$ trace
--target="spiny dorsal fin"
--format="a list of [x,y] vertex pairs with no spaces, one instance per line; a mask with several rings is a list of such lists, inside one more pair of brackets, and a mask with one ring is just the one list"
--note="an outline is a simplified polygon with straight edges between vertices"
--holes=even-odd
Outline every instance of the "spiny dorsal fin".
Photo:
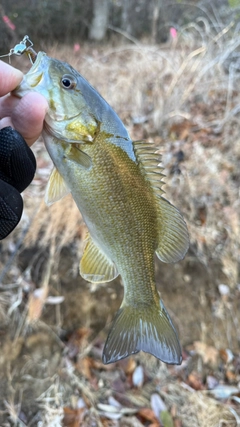
[[64,180],[56,168],[54,168],[51,173],[46,189],[45,194],[45,203],[49,206],[51,205],[62,198],[67,195],[70,191],[66,185],[65,181]]
[[170,203],[162,197],[163,191],[161,186],[165,183],[161,180],[164,175],[162,173],[162,169],[159,164],[161,157],[156,151],[154,145],[141,141],[133,142],[134,150],[141,172],[149,182],[152,188],[155,197],[158,215],[158,246],[156,252],[159,259],[164,262],[176,262],[182,259],[185,255],[189,246],[189,238],[186,224],[180,212]]
[[80,274],[84,279],[93,283],[102,283],[110,281],[117,277],[118,273],[117,269],[115,265],[105,254],[93,241],[89,233],[88,232],[87,242],[82,258],[80,262]]
[[161,159],[161,155],[156,151],[156,147],[152,143],[148,143],[144,141],[134,141],[133,143],[134,151],[139,167],[142,173],[150,183],[154,193],[156,197],[160,197],[164,192],[162,189],[163,182],[162,179],[164,177],[163,170],[159,165]]

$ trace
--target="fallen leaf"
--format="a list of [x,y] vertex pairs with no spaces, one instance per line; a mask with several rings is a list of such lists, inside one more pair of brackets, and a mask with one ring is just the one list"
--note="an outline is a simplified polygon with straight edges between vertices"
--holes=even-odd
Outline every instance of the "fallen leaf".
[[194,126],[190,121],[186,120],[183,121],[179,123],[175,123],[170,127],[169,132],[169,133],[173,138],[183,140],[187,138],[189,136],[191,128]]
[[136,360],[132,357],[130,357],[128,361],[127,368],[126,366],[125,373],[128,375],[134,374],[133,373],[136,367]]
[[115,406],[112,405],[99,403],[100,404],[97,404],[98,409],[100,409],[102,411],[106,412],[117,413],[119,412],[119,408]]
[[206,379],[207,386],[209,390],[213,389],[218,385],[218,381],[214,376],[210,375],[208,375]]
[[228,364],[232,362],[234,360],[234,356],[231,350],[229,349],[220,349],[219,352],[219,354],[221,358],[224,362]]
[[46,300],[46,303],[52,305],[56,305],[62,303],[64,300],[65,299],[64,296],[48,296]]
[[133,373],[132,378],[133,386],[139,388],[141,388],[144,382],[144,373],[143,368],[140,364],[139,366],[137,366]]
[[159,427],[161,426],[160,422],[159,421],[156,417],[153,410],[149,408],[141,408],[137,413],[141,418],[141,419],[145,420],[150,421],[155,424]]
[[113,412],[101,412],[99,413],[100,417],[104,417],[112,420],[117,420],[121,418],[122,416],[122,414],[118,412],[119,413]]
[[160,416],[162,411],[166,411],[167,409],[165,404],[161,398],[158,393],[155,393],[151,395],[151,406],[154,413],[157,419],[160,419]]
[[43,286],[42,288],[38,288],[33,291],[29,298],[28,307],[28,312],[27,319],[28,323],[31,323],[36,321],[40,319],[42,312],[44,306],[46,302],[48,294],[48,286]]
[[228,285],[224,284],[219,284],[218,287],[219,292],[222,296],[226,296],[229,295],[230,291],[230,289]]
[[116,400],[113,396],[109,396],[108,400],[109,404],[110,405],[114,406],[118,408],[121,408],[122,406],[119,401]]
[[228,385],[224,385],[220,384],[212,390],[211,389],[210,394],[214,396],[216,399],[220,399],[220,400],[224,399],[228,399],[231,396],[235,394],[239,393],[239,389],[236,387]]
[[196,390],[200,390],[204,389],[204,388],[201,377],[200,376],[197,372],[193,371],[189,374],[188,379],[188,383],[192,388]]
[[92,369],[92,360],[90,357],[86,357],[82,359],[81,358],[78,360],[76,364],[76,368],[83,376],[89,380],[91,380],[92,376],[91,367]]
[[68,354],[70,358],[72,358],[76,357],[79,352],[80,352],[82,348],[86,347],[88,344],[88,338],[91,333],[91,329],[84,327],[82,327],[73,332],[69,337],[67,342],[67,346],[69,350]]
[[74,409],[67,407],[62,408],[64,409],[63,427],[80,427],[80,426],[82,422],[85,409],[84,408],[80,408]]
[[227,369],[225,375],[229,383],[236,383],[237,381],[237,377],[236,373],[228,369],[228,371]]
[[165,410],[161,412],[160,418],[162,423],[164,427],[174,427],[173,420],[170,413],[166,410]]
[[196,341],[195,343],[194,341],[194,346],[196,353],[200,355],[202,357],[204,364],[209,364],[215,366],[217,365],[218,361],[218,357],[219,353],[217,349],[216,348],[212,346],[208,346],[206,343],[198,341]]

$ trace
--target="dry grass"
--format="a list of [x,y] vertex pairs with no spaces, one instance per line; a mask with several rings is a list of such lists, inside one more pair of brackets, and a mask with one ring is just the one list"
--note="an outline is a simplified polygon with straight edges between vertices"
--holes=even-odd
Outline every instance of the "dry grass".
[[[160,46],[154,46],[140,43],[115,47],[82,45],[80,53],[74,54],[72,47],[56,45],[48,49],[48,54],[68,62],[81,72],[119,114],[134,139],[146,138],[155,142],[162,152],[167,184],[165,188],[168,198],[182,210],[188,222],[191,241],[191,254],[209,269],[210,261],[215,258],[220,261],[226,282],[231,292],[227,298],[222,297],[215,301],[215,316],[226,326],[226,336],[231,328],[239,340],[239,314],[233,300],[238,297],[239,266],[240,182],[239,166],[240,156],[240,104],[237,90],[240,78],[235,62],[231,63],[229,56],[239,51],[240,37],[230,26],[218,33],[204,20],[180,30],[177,43]],[[0,315],[4,325],[9,328],[7,334],[10,343],[19,343],[10,363],[7,359],[10,344],[6,344],[0,366],[8,368],[8,385],[5,398],[5,426],[14,425],[61,426],[64,418],[63,405],[72,406],[77,412],[76,394],[83,396],[89,409],[86,413],[87,425],[141,426],[140,421],[134,416],[103,424],[95,407],[100,398],[105,402],[107,398],[106,390],[97,387],[86,379],[87,374],[76,375],[74,364],[58,350],[58,364],[53,361],[44,385],[40,380],[44,371],[41,366],[36,372],[36,386],[42,389],[36,400],[38,412],[29,424],[25,424],[21,412],[21,392],[13,400],[13,390],[18,390],[17,382],[28,387],[29,376],[35,371],[20,357],[23,343],[18,341],[22,336],[38,361],[51,359],[51,351],[38,357],[38,352],[45,344],[45,338],[39,337],[40,346],[29,341],[28,334],[34,314],[29,310],[36,285],[45,290],[44,298],[40,302],[40,318],[48,296],[52,289],[47,275],[47,282],[31,283],[31,265],[23,271],[14,260],[21,242],[23,249],[36,247],[35,251],[50,250],[49,264],[54,251],[54,265],[49,266],[54,281],[58,281],[59,267],[56,260],[62,249],[74,245],[77,266],[82,248],[85,230],[78,212],[70,196],[48,209],[41,201],[51,165],[40,141],[34,149],[38,159],[38,169],[36,179],[25,193],[25,215],[17,231],[2,243],[2,263],[6,284],[0,290]],[[156,368],[155,373],[161,384],[170,384],[168,391],[163,397],[169,410],[175,405],[182,427],[198,427],[239,426],[238,414],[229,404],[223,405],[210,398],[202,391],[191,391],[181,386],[160,369]],[[205,301],[206,296],[211,290],[203,288],[198,304],[211,311]],[[152,390],[144,389],[139,398],[144,404],[149,401]],[[60,325],[56,323],[49,326],[58,334]],[[184,153],[184,161],[177,159],[180,151]],[[13,365],[19,358],[19,367],[14,370]],[[43,327],[41,322],[36,324],[36,329]],[[4,267],[10,256],[7,272]],[[51,339],[49,347],[54,348]]]

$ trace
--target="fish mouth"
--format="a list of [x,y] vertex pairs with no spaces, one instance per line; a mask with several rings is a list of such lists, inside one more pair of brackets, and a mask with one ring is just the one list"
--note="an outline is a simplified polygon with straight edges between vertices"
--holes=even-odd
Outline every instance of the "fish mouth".
[[45,52],[39,51],[41,52],[38,52],[32,66],[28,72],[27,75],[28,75],[35,72],[39,66],[43,59],[43,58],[47,56]]
[[43,78],[45,70],[49,69],[48,68],[48,58],[45,52],[39,52],[36,57],[35,61],[32,66],[28,72],[24,77],[21,83],[12,92],[13,95],[19,97],[17,98],[21,98],[26,94],[31,91],[35,89],[36,86],[40,83]]
[[48,69],[47,63],[49,58],[47,56],[45,52],[39,52],[36,57],[34,62],[32,66],[26,75],[24,81],[25,79],[27,83],[29,87],[29,88],[34,89],[41,81],[43,77],[44,72]]

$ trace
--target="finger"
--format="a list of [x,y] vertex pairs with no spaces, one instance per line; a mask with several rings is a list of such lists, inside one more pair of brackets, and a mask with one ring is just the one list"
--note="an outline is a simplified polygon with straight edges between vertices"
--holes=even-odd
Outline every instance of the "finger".
[[12,121],[11,121],[10,117],[6,117],[1,120],[0,121],[0,130],[6,127],[13,127]]
[[12,112],[11,117],[14,128],[21,134],[28,144],[28,145],[32,145],[40,135],[42,131],[44,118],[48,109],[48,104],[46,100],[42,95],[33,92],[24,96],[15,106]]
[[0,84],[0,96],[6,95],[8,93],[13,90],[19,85],[23,78],[23,73],[19,70],[7,64],[2,61],[0,61],[0,77],[1,75]]
[[14,108],[15,108],[20,101],[16,96],[13,96],[9,94],[0,98],[0,119],[4,118],[5,117],[10,117]]

